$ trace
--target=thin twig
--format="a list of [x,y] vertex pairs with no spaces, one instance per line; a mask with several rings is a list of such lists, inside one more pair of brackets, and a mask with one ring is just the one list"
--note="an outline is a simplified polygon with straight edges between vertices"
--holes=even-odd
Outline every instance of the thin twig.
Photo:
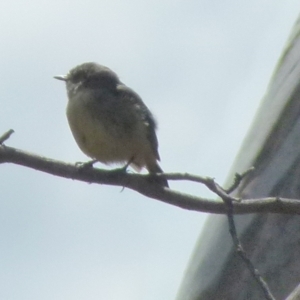
[[8,138],[9,140],[9,138],[14,131],[15,130],[11,129],[9,130],[3,134],[0,138],[0,145],[4,143]]
[[235,248],[238,254],[245,263],[250,272],[261,288],[262,289],[266,299],[269,300],[275,300],[275,298],[272,294],[267,284],[260,274],[259,272],[254,266],[243,249],[242,245],[237,235],[236,227],[235,225],[233,213],[233,205],[232,201],[228,201],[228,199],[227,199],[223,202],[225,202],[228,208],[227,215],[229,226],[229,231],[231,235],[234,245]]
[[230,187],[224,190],[228,194],[232,193],[240,184],[242,180],[252,172],[256,169],[253,166],[246,171],[245,172],[240,174],[238,173],[235,174],[234,181]]
[[238,198],[236,198],[229,195],[226,192],[220,185],[215,182],[214,178],[208,177],[202,177],[200,176],[187,173],[165,173],[163,174],[157,174],[156,176],[162,177],[167,179],[170,180],[186,180],[200,183],[204,184],[207,188],[216,194],[223,199],[227,199],[233,201],[239,202],[241,200]]

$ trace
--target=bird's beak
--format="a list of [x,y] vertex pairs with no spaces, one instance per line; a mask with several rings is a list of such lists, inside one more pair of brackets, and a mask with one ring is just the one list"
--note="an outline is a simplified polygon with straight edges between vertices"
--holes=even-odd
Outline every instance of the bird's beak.
[[66,81],[67,81],[67,75],[56,75],[58,76],[54,76],[54,78],[59,80]]

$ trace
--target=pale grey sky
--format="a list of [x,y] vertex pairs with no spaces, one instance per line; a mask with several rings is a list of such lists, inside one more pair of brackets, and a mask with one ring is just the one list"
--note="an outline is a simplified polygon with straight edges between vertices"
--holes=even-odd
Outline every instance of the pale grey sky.
[[[19,0],[0,3],[0,32],[1,44],[0,131],[4,132],[10,128],[17,131],[6,144],[42,155],[69,162],[86,161],[86,156],[80,152],[72,137],[65,117],[66,95],[64,85],[52,78],[85,61],[96,61],[116,71],[123,82],[137,91],[158,119],[161,165],[165,171],[187,172],[215,177],[220,183],[224,181],[267,86],[273,70],[300,10],[299,0],[262,0],[244,1],[236,0],[160,1],[114,0],[107,1]],[[0,298],[7,300],[99,299],[120,300],[170,300],[174,299],[195,243],[206,215],[183,210],[144,197],[129,190],[121,192],[121,188],[86,184],[55,177],[24,168],[6,164],[0,166]],[[205,197],[211,195],[196,184],[171,182],[171,188]]]

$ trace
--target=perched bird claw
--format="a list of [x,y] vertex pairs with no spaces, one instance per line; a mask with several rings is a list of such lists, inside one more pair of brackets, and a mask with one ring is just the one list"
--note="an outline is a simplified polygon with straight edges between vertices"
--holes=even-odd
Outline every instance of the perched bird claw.
[[90,160],[92,161],[84,162],[76,162],[75,165],[77,168],[82,169],[86,169],[93,168],[93,165],[98,161],[96,160]]

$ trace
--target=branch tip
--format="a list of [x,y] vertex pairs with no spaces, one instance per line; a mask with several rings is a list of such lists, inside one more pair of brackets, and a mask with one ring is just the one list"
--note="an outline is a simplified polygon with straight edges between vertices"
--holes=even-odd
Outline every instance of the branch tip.
[[10,137],[13,132],[14,134],[14,130],[12,129],[9,130],[3,134],[0,138],[0,145],[1,145]]
[[235,173],[234,180],[231,186],[227,189],[224,191],[228,194],[232,193],[240,184],[242,180],[252,172],[256,169],[253,166],[244,172],[240,174],[241,173]]

